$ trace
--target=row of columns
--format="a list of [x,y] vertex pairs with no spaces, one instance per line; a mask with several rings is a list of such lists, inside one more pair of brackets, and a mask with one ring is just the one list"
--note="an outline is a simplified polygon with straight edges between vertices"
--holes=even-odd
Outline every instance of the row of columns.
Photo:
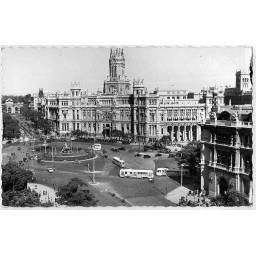
[[[173,141],[175,140],[179,142],[184,142],[196,140],[200,140],[201,136],[201,127],[196,125],[179,125],[175,126],[171,126],[171,130],[168,131],[170,135],[171,139],[171,141]],[[193,130],[194,128],[194,132],[193,134]],[[177,127],[176,129],[174,128]]]
[[[154,137],[159,138],[164,135],[169,135],[171,139],[171,141],[184,142],[192,141],[201,139],[201,127],[197,125],[176,125],[164,127],[163,128],[160,124],[151,125],[147,123],[145,124],[139,124],[140,128],[140,132],[139,132],[141,136],[150,137]],[[137,128],[138,127],[138,123],[134,123],[134,135],[138,135]],[[164,133],[161,132],[162,129],[165,129]]]

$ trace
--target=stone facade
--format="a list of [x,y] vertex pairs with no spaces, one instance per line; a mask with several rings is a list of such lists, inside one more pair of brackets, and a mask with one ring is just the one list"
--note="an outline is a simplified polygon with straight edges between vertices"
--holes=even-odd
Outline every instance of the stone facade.
[[4,108],[6,113],[13,114],[18,114],[20,113],[20,109],[23,107],[23,103],[17,102],[19,103],[14,103],[12,99],[10,98],[8,98],[3,105]]
[[[69,92],[49,94],[45,95],[45,114],[47,118],[53,121],[55,129],[60,135],[68,134],[72,131],[77,130],[87,131],[90,136],[103,137],[111,137],[113,130],[119,130],[137,140],[145,142],[159,139],[165,135],[170,135],[172,141],[176,142],[185,143],[195,140],[200,140],[201,136],[201,128],[199,123],[205,119],[207,115],[207,111],[212,104],[202,100],[203,96],[202,93],[192,93],[186,90],[156,90],[149,92],[142,79],[134,79],[132,83],[127,77],[125,71],[125,59],[123,49],[111,49],[109,63],[109,74],[104,82],[103,92],[89,93],[86,90],[82,90],[79,83],[73,83]],[[212,94],[208,94],[207,99],[213,97]],[[34,101],[38,101],[37,96]]]
[[216,197],[217,196],[222,195],[229,191],[236,191],[243,195],[251,201],[252,193],[252,120],[252,105],[241,105],[239,106],[223,106],[219,113],[212,113],[209,119],[201,125],[202,129],[201,160],[201,172],[202,176],[201,183],[201,188],[206,190],[210,196]]

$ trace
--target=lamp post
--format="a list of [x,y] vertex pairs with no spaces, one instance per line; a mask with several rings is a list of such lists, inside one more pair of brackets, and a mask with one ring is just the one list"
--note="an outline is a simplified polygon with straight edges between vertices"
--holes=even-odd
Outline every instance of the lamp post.
[[[96,184],[95,179],[95,158],[93,158],[92,167],[92,184]],[[91,151],[93,154],[94,152],[93,147]],[[89,163],[88,165],[88,170],[89,168]]]
[[182,167],[180,168],[181,174],[181,182],[180,183],[182,188],[183,184],[183,170],[184,164],[179,165]]

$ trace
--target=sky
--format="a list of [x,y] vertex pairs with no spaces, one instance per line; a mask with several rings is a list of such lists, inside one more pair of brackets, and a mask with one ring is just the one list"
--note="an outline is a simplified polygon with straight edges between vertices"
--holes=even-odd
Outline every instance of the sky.
[[[200,91],[203,87],[214,86],[224,86],[226,85],[235,86],[235,72],[240,69],[248,72],[251,55],[251,49],[244,47],[123,47],[126,61],[126,74],[129,79],[139,78],[144,79],[144,84],[151,90],[157,87],[160,89],[185,89],[196,92]],[[45,92],[68,91],[72,82],[80,82],[81,88],[92,92],[98,89],[102,90],[104,81],[108,74],[108,63],[110,52],[110,47],[11,47],[2,49],[2,95],[22,95],[38,92],[39,88],[43,88]]]

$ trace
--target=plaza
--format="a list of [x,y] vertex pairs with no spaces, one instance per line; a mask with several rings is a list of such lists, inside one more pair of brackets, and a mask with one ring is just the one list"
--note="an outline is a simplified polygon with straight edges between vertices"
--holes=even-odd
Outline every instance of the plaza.
[[[5,145],[3,150],[4,164],[15,155],[16,161],[23,161],[26,169],[32,170],[38,183],[57,190],[73,178],[78,178],[84,181],[96,195],[99,206],[166,206],[177,205],[178,198],[184,193],[195,191],[211,198],[224,197],[230,193],[238,193],[251,202],[252,186],[252,73],[238,69],[235,73],[235,87],[228,85],[202,87],[198,90],[180,89],[173,89],[169,83],[166,89],[156,86],[154,90],[141,78],[130,79],[126,73],[126,64],[125,51],[121,48],[110,48],[109,52],[108,67],[108,75],[97,90],[93,86],[91,93],[81,82],[72,82],[68,90],[44,92],[44,88],[40,88],[37,94],[20,97],[26,103],[26,107],[14,108],[13,100],[5,96],[7,101],[3,103],[6,120],[13,134],[5,133],[7,137],[16,134],[14,140],[4,142],[15,142],[14,145]],[[121,168],[112,162],[113,156],[125,163],[125,168],[134,169],[125,175],[131,175],[142,170],[156,173],[158,168],[168,168],[167,176],[144,179],[121,178],[119,174]],[[99,145],[98,150],[94,150],[94,143]],[[16,150],[19,146],[23,150]]]
[[[92,159],[81,162],[50,162],[39,162],[32,157],[26,167],[32,170],[37,183],[42,184],[57,190],[59,186],[66,184],[71,179],[75,177],[79,178],[89,184],[90,189],[95,193],[98,202],[97,206],[175,206],[175,204],[165,198],[167,193],[180,186],[180,183],[170,177],[155,177],[153,184],[146,179],[139,179],[119,178],[119,172],[120,168],[112,163],[112,157],[117,156],[125,161],[127,167],[137,169],[150,169],[155,170],[156,168],[169,166],[172,169],[178,169],[176,160],[173,158],[153,157],[157,152],[152,152],[152,158],[135,157],[135,152],[139,149],[125,144],[125,149],[118,152],[114,152],[110,149],[114,146],[121,146],[117,143],[112,145],[104,144],[102,146],[104,152],[107,152],[108,158],[103,157],[102,152],[98,152],[94,164]],[[32,156],[35,154],[33,150],[33,145],[23,144],[10,145],[4,148],[5,157],[10,156],[14,151],[18,160],[23,160],[23,157],[28,155]],[[88,143],[73,142],[73,148],[79,147],[87,149],[92,145]],[[95,178],[96,184],[92,184],[92,174],[93,164],[95,169]],[[58,145],[63,146],[64,142],[53,142],[54,146]],[[52,173],[48,173],[48,168],[53,168],[56,170]],[[18,151],[17,147],[22,147]]]

